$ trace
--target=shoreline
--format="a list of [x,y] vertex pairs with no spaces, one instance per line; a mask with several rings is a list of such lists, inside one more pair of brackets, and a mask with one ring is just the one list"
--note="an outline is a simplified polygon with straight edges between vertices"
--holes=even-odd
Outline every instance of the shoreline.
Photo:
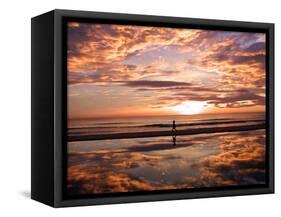
[[[72,136],[68,136],[67,140],[68,142],[81,141],[99,140],[118,139],[138,138],[153,137],[169,136],[173,136],[172,130],[168,130],[170,131],[163,131],[141,132],[120,133],[108,134],[92,135]],[[267,128],[265,122],[264,124],[260,124],[241,126],[220,127],[208,128],[195,129],[179,130],[176,132],[176,136],[185,135],[193,135],[197,134],[214,133],[226,132],[245,131],[263,129]]]
[[[188,126],[201,126],[209,125],[228,124],[234,124],[252,122],[257,122],[255,123],[261,122],[265,122],[265,120],[263,119],[259,119],[257,120],[233,120],[229,120],[217,122],[218,121],[208,122],[204,122],[186,123],[177,123],[176,125],[177,127]],[[132,126],[118,126],[118,128],[131,128],[148,127],[156,127],[171,128],[172,126],[172,124],[160,123],[158,124],[148,124]],[[113,126],[96,126],[92,127],[73,127],[67,128],[70,130],[88,129],[105,128],[116,128]]]

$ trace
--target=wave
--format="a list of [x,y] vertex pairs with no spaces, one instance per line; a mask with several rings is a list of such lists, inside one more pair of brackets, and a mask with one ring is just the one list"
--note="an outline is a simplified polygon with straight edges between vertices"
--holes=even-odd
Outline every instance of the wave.
[[[172,124],[168,124],[158,123],[156,124],[147,124],[143,125],[125,126],[104,126],[84,127],[69,127],[68,130],[83,130],[100,129],[125,128],[170,128],[174,125]],[[193,126],[202,126],[211,125],[226,124],[230,124],[249,123],[257,123],[266,121],[264,119],[254,120],[239,120],[235,121],[235,120],[228,121],[230,119],[226,119],[227,121],[215,121],[210,122],[210,119],[203,122],[191,123],[176,123],[176,127]],[[211,119],[214,120],[223,120],[221,119]],[[102,123],[101,123],[102,125],[104,124]]]
[[[161,131],[137,132],[116,133],[110,134],[86,135],[69,135],[68,137],[68,141],[85,141],[94,140],[115,139],[135,138],[148,137],[154,137],[169,136],[173,136],[171,130],[167,131],[168,130],[163,130]],[[266,126],[264,122],[260,124],[256,124],[240,126],[226,126],[222,127],[202,128],[196,128],[181,130],[177,131],[176,134],[177,136],[184,135],[188,135],[216,133],[224,132],[245,131],[254,130],[265,129]]]

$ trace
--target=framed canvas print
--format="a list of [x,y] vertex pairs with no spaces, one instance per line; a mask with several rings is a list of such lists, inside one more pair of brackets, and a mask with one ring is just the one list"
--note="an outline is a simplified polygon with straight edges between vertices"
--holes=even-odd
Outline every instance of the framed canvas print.
[[274,193],[274,82],[274,24],[136,15],[59,10],[55,10],[32,19],[32,198],[55,207],[162,200]]

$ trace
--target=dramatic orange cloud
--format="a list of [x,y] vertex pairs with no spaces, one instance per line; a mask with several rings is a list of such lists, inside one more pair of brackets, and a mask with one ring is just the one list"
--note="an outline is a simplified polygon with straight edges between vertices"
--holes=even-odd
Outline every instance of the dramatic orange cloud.
[[[259,33],[217,31],[124,25],[120,25],[85,23],[78,23],[70,22],[68,26],[68,52],[67,64],[68,68],[69,112],[69,118],[105,116],[136,115],[168,115],[179,114],[175,108],[183,107],[191,103],[206,105],[204,108],[200,109],[200,113],[219,113],[265,111],[265,34]],[[187,111],[182,113],[191,113]]]

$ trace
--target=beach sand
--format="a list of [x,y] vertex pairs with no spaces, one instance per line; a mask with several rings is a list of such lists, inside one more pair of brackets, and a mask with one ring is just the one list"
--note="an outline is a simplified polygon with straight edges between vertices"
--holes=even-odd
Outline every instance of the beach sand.
[[[172,136],[172,131],[170,130],[168,131],[160,131],[144,132],[140,132],[118,133],[109,134],[91,135],[68,136],[68,140],[69,142],[76,141],[80,141],[99,140],[112,139],[133,138],[155,137],[168,136]],[[245,131],[263,129],[267,126],[263,123],[261,124],[255,124],[243,126],[232,126],[207,128],[203,128],[199,129],[197,128],[185,130],[178,130],[176,133],[177,137],[179,135],[189,135],[200,134],[213,133],[226,132]]]

